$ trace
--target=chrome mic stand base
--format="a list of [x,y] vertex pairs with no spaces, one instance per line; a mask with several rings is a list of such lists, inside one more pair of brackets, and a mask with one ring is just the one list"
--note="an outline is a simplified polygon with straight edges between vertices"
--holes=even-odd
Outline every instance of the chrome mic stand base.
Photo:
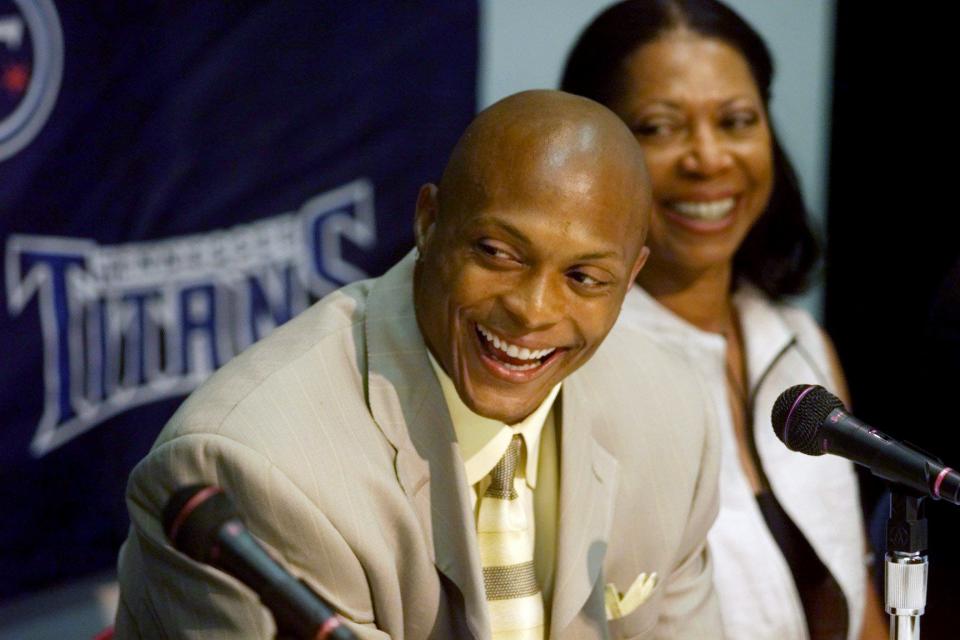
[[901,616],[891,615],[890,628],[890,639],[899,639],[920,640],[920,621],[919,616]]
[[885,610],[890,616],[890,640],[920,640],[920,616],[924,613],[926,598],[928,570],[927,549],[927,522],[923,513],[923,497],[905,493],[897,487],[892,487],[890,517],[887,524],[887,550],[885,566]]
[[885,607],[890,616],[890,640],[920,640],[920,616],[924,613],[926,594],[928,563],[925,555],[918,553],[893,552],[887,554],[885,566]]

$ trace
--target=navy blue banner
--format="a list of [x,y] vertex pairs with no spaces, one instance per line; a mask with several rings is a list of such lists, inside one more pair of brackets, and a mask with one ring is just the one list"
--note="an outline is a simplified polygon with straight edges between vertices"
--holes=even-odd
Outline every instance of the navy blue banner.
[[3,249],[0,327],[0,600],[111,565],[128,528],[123,493],[127,476],[184,395],[228,359],[327,292],[351,280],[381,273],[412,245],[412,212],[419,184],[437,180],[449,150],[475,111],[478,22],[476,2],[432,3],[353,1],[163,2],[0,0],[0,245]]

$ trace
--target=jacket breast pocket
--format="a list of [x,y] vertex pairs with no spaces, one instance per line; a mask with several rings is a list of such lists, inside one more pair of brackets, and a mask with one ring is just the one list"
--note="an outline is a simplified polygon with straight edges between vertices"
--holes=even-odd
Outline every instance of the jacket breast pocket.
[[656,601],[648,601],[641,605],[637,609],[626,616],[608,621],[608,629],[611,640],[635,640],[650,637],[658,619]]

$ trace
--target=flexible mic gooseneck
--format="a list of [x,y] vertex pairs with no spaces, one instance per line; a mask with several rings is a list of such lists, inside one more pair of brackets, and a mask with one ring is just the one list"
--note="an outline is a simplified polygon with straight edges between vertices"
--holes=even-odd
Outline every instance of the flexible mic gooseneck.
[[867,425],[847,413],[842,402],[819,385],[796,385],[783,392],[775,402],[772,412],[772,423],[775,434],[789,449],[815,456],[829,453],[841,456],[870,469],[874,475],[936,499],[943,499],[955,504],[960,504],[960,473],[931,456],[908,444],[902,443]]
[[262,602],[273,614],[279,636],[315,640],[351,640],[355,638],[317,594],[303,581],[297,579],[276,562],[247,530],[235,505],[219,486],[191,485],[177,490],[167,502],[163,514],[164,530],[174,547],[195,560],[218,568],[238,579],[256,592]]

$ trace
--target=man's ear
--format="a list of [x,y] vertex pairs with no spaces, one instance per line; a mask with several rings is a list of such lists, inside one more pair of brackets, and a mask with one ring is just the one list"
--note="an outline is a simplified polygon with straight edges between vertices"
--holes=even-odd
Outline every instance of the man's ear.
[[421,256],[425,253],[435,229],[439,214],[438,186],[432,183],[426,183],[420,187],[416,204],[414,226],[415,241],[418,252]]
[[633,266],[631,279],[631,283],[635,281],[639,273],[645,264],[650,254],[650,250],[648,246],[644,245],[641,249]]

